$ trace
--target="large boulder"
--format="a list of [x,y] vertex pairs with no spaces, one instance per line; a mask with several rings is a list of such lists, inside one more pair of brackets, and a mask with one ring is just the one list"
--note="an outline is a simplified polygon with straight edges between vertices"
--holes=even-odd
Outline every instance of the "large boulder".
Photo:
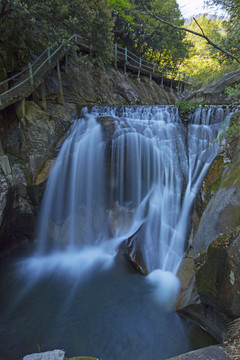
[[198,103],[205,102],[208,104],[215,104],[219,105],[226,104],[231,104],[234,102],[239,105],[240,96],[239,95],[234,98],[228,96],[225,90],[226,88],[234,85],[240,83],[240,69],[236,70],[226,74],[218,80],[214,81],[211,85],[200,89],[189,96],[187,100],[192,100],[198,102]]

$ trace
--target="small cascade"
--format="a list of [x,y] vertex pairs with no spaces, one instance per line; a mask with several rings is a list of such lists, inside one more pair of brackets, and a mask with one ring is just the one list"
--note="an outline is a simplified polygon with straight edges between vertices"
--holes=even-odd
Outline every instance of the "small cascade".
[[[176,274],[183,256],[190,223],[190,216],[194,199],[207,170],[218,151],[217,135],[228,115],[228,111],[221,108],[198,108],[189,124],[183,124],[179,118],[176,106],[132,106],[100,107],[96,106],[90,110],[84,109],[82,118],[75,122],[61,150],[50,176],[44,198],[39,225],[39,255],[49,250],[80,251],[82,246],[97,246],[105,251],[115,254],[121,242],[127,239],[137,231],[137,244],[141,251],[148,273],[157,269]],[[108,117],[114,129],[111,140],[107,145],[104,139],[104,127],[97,121],[100,117]]]

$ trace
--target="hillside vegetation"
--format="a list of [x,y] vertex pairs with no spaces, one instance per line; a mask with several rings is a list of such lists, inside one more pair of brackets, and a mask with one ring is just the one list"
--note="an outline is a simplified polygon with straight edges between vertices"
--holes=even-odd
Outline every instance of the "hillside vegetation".
[[[61,42],[65,42],[72,34],[77,33],[91,46],[91,62],[99,64],[106,64],[111,62],[114,55],[114,41],[126,47],[137,55],[154,62],[159,69],[166,68],[171,71],[173,79],[179,70],[195,76],[195,87],[204,85],[225,73],[239,67],[238,62],[231,59],[220,51],[207,44],[204,39],[182,30],[183,26],[208,36],[214,43],[230,52],[235,56],[239,55],[239,41],[240,37],[239,22],[240,14],[238,0],[205,0],[208,5],[219,5],[225,10],[227,15],[226,19],[211,19],[207,16],[203,16],[186,26],[176,0],[71,0],[67,1],[63,0],[1,0],[0,5],[0,82],[24,67],[48,46],[53,47]],[[169,22],[173,27],[163,22]]]

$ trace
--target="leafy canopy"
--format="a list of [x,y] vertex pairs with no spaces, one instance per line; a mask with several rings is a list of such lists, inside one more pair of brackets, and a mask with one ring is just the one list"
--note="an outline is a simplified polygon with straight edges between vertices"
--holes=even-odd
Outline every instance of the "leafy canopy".
[[0,62],[4,63],[8,73],[19,70],[30,60],[32,54],[38,54],[49,45],[53,47],[69,38],[74,33],[80,34],[87,43],[91,45],[95,56],[103,62],[110,61],[113,53],[113,39],[139,56],[143,56],[162,67],[168,67],[174,71],[188,54],[189,43],[184,40],[185,35],[182,31],[176,32],[145,14],[142,7],[142,2],[146,4],[152,11],[180,26],[184,25],[183,20],[176,0],[67,0],[0,0]]
[[[227,58],[219,51],[207,44],[205,40],[190,33],[187,33],[187,38],[193,45],[191,49],[189,59],[186,59],[180,69],[182,71],[190,73],[194,76],[194,83],[195,87],[207,86],[211,82],[224,75],[225,73],[239,68],[239,64]],[[214,18],[209,18],[205,15],[204,15],[196,19],[198,23],[204,31],[205,34],[214,42],[221,45],[225,41],[227,34],[226,22],[220,19]],[[195,31],[200,31],[197,23],[193,20],[188,26],[188,28]]]

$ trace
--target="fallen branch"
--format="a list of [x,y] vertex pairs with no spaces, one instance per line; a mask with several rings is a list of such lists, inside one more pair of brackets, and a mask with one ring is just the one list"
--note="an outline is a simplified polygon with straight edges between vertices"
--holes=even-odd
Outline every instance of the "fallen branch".
[[150,11],[141,0],[141,3],[144,9],[147,13],[147,14],[161,22],[177,30],[184,31],[191,33],[202,38],[206,40],[208,44],[220,51],[226,55],[239,63],[240,63],[240,59],[239,59],[230,52],[224,49],[223,49],[211,41],[205,34],[203,30],[199,24],[195,18],[194,20],[197,24],[202,32],[202,34],[186,28],[175,25],[161,18],[155,14]]

